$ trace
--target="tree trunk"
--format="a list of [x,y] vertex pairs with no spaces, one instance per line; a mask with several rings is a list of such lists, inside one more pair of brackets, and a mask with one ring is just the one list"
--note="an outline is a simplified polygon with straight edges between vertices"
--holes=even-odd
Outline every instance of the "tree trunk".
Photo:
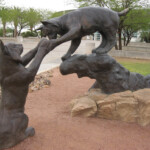
[[6,37],[6,24],[3,24],[3,37]]
[[118,29],[118,33],[119,41],[119,50],[122,50],[122,41],[121,37],[122,29]]
[[126,46],[126,36],[124,34],[124,46]]
[[19,37],[21,34],[21,30],[19,30],[18,35]]
[[130,42],[131,40],[131,37],[128,37],[126,44],[127,47]]
[[14,37],[17,37],[17,26],[15,26],[14,33]]
[[118,46],[116,42],[115,46],[115,50],[118,50]]
[[30,26],[30,31],[33,32],[33,28],[34,27]]
[[23,28],[21,27],[19,31],[18,32],[18,36],[22,35],[21,34],[21,32]]

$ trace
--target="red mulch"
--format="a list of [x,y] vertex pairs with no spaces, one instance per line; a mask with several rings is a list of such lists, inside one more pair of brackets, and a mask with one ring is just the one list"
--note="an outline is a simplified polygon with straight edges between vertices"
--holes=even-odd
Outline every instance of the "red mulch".
[[75,74],[71,75],[63,76],[60,74],[58,69],[54,69],[53,77],[51,79],[51,85],[49,88],[45,88],[39,91],[36,91],[28,95],[26,106],[26,113],[29,117],[30,120],[29,125],[34,127],[36,131],[36,136],[27,139],[9,150],[150,150],[150,126],[144,127],[140,127],[139,125],[133,124],[124,123],[119,121],[113,121],[95,118],[87,118],[71,117],[68,105],[71,100],[72,99],[86,92],[90,86],[95,82],[88,78],[83,78],[79,79]]

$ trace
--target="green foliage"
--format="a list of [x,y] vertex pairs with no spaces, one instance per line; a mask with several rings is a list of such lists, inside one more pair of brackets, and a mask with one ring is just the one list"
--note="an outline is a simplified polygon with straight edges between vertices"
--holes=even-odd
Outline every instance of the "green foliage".
[[38,33],[36,32],[26,31],[28,32],[24,32],[20,34],[24,37],[37,37],[38,35]]
[[143,13],[141,8],[144,8],[146,6],[147,2],[146,1],[148,0],[142,1],[144,0],[110,0],[109,4],[110,8],[114,10],[119,12],[120,11],[126,8],[129,8],[129,13],[125,16],[120,17],[120,22],[118,30],[119,44],[119,49],[122,50],[121,34],[124,30],[124,44],[126,47],[129,43],[131,39],[135,32],[136,32],[142,28],[142,23],[143,25],[142,18],[143,16],[143,21],[145,21],[144,18]]
[[10,16],[11,20],[16,28],[17,25],[18,27],[19,20],[22,15],[22,13],[21,8],[15,7],[14,7],[9,10],[10,12]]
[[5,38],[6,34],[6,26],[7,22],[10,22],[11,21],[11,17],[9,16],[11,16],[10,11],[10,9],[5,7],[1,7],[0,10],[0,16],[3,27],[3,35]]
[[10,18],[12,23],[13,21],[14,29],[14,37],[16,37],[18,33],[17,32],[17,27],[19,23],[19,21],[22,15],[22,11],[21,8],[15,7],[14,7],[9,10],[10,12]]
[[134,34],[135,33],[140,30],[145,30],[149,29],[150,15],[149,16],[150,10],[148,9],[142,9],[138,8],[140,9],[133,9],[128,13],[124,22],[123,28],[124,34],[125,37],[123,38],[127,38],[127,40],[125,44],[125,46],[127,46]]
[[10,15],[10,9],[5,7],[1,7],[3,8],[0,8],[0,16],[3,26],[5,24],[11,20]]
[[142,32],[141,35],[141,41],[145,41],[146,43],[150,43],[150,32]]
[[51,13],[53,12],[48,10],[44,9],[46,10],[38,10],[41,16],[41,20],[46,20],[50,19],[53,13]]
[[27,10],[26,16],[26,20],[28,24],[30,27],[31,33],[36,24],[40,22],[42,18],[42,17],[39,11],[36,10],[32,8],[28,9],[30,10]]
[[4,36],[3,35],[3,30],[4,29],[0,28],[0,37]]
[[[31,32],[32,32],[36,25],[42,20],[46,20],[51,18],[52,12],[47,10],[36,10],[32,8],[28,9],[26,9],[15,7],[8,8],[6,7],[0,7],[0,18],[3,25],[3,36],[7,35],[6,34],[6,24],[8,23],[12,23],[14,26],[14,36],[20,35],[21,32],[23,28],[28,27],[30,27]],[[0,0],[0,4],[1,6],[1,2],[4,0]]]
[[109,1],[110,0],[75,0],[79,5],[79,7],[93,6],[101,6],[102,7],[107,6],[107,5]]
[[124,24],[125,28],[127,26],[129,26],[135,29],[136,30],[142,29],[143,30],[149,29],[150,15],[150,9],[134,9],[132,10],[128,13],[125,21],[124,20]]
[[[130,35],[129,36],[127,42],[129,42],[130,41],[133,34],[135,32],[141,28],[141,24],[142,20],[145,22],[149,19],[144,20],[144,17],[140,17],[143,15],[138,12],[134,11],[134,13],[133,12],[132,10],[139,10],[139,8],[146,8],[147,4],[148,4],[148,0],[73,0],[79,4],[79,7],[90,6],[97,6],[106,7],[118,12],[119,12],[125,9],[126,8],[130,8],[130,11],[132,11],[132,13],[129,13],[129,15],[120,17],[120,22],[118,30],[119,47],[120,51],[122,48],[121,35],[122,31],[127,32],[125,33]],[[133,15],[133,13],[135,17],[134,19]],[[141,21],[140,23],[139,25],[139,21]],[[129,25],[133,25],[131,26],[129,26]],[[127,27],[127,23],[128,25]]]
[[142,3],[142,4],[140,3],[144,0],[109,0],[108,4],[110,7],[112,9],[116,11],[120,11],[126,8],[135,9],[135,8],[139,8],[145,5],[147,3]]
[[74,10],[68,10],[64,11],[54,12],[51,16],[51,18],[58,17],[68,13]]
[[64,15],[64,11],[59,11],[61,12],[56,12],[51,15],[51,19],[52,18],[58,17]]
[[143,0],[145,1],[141,0],[73,0],[79,4],[79,7],[92,6],[96,6],[107,7],[112,9],[116,11],[120,11],[124,9],[125,8],[137,8],[138,5],[138,7],[142,6],[146,6],[148,1],[149,0]]
[[21,32],[23,28],[24,28],[28,25],[26,16],[27,14],[27,10],[22,9],[21,12],[21,14],[19,18],[18,19],[18,26],[17,26],[19,30],[18,33],[19,36]]
[[[6,37],[11,37],[13,34],[13,29],[9,28],[7,28],[6,31]],[[0,28],[0,37],[4,36],[3,35],[3,28]]]

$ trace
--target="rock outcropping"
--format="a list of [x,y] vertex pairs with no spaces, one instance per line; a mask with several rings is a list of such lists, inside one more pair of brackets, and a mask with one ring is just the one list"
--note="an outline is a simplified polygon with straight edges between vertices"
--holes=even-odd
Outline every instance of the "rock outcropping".
[[90,90],[87,94],[82,97],[75,99],[71,102],[71,109],[72,107],[71,114],[73,117],[78,115],[88,117],[92,116],[96,116],[100,118],[108,119],[119,120],[127,122],[136,122],[143,126],[150,124],[150,89],[143,89],[146,88],[150,88],[150,75],[144,76],[137,73],[133,73],[129,71],[120,64],[113,58],[107,54],[91,54],[89,55],[74,55],[61,63],[60,68],[60,72],[64,75],[75,73],[77,74],[79,78],[84,77],[88,77],[96,80],[95,84],[90,88],[95,90]]
[[135,91],[140,89],[149,88],[150,88],[150,75],[146,76],[137,73],[133,73],[129,71],[120,64],[113,58],[107,54],[100,55],[96,54],[91,54],[89,55],[76,55],[72,56],[63,62],[60,66],[60,70],[63,75],[72,74],[70,73],[75,73],[77,74],[79,78],[84,77],[88,77],[96,80],[95,84],[91,87],[94,88],[99,88],[105,93],[109,94],[126,91],[128,90]]
[[71,115],[74,116],[79,116],[90,117],[95,116],[99,118],[115,120],[118,120],[133,123],[137,123],[142,126],[146,126],[146,125],[150,124],[150,89],[145,89],[139,90],[135,92],[127,91],[108,95],[103,93],[98,89],[91,89],[90,91],[83,96],[72,100],[71,103]]

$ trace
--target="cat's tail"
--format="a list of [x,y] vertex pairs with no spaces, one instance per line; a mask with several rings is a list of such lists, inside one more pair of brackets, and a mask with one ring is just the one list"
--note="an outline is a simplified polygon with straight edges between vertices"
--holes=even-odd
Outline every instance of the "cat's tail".
[[119,12],[118,11],[118,16],[124,16],[128,13],[130,9],[128,8],[124,9],[123,11]]

